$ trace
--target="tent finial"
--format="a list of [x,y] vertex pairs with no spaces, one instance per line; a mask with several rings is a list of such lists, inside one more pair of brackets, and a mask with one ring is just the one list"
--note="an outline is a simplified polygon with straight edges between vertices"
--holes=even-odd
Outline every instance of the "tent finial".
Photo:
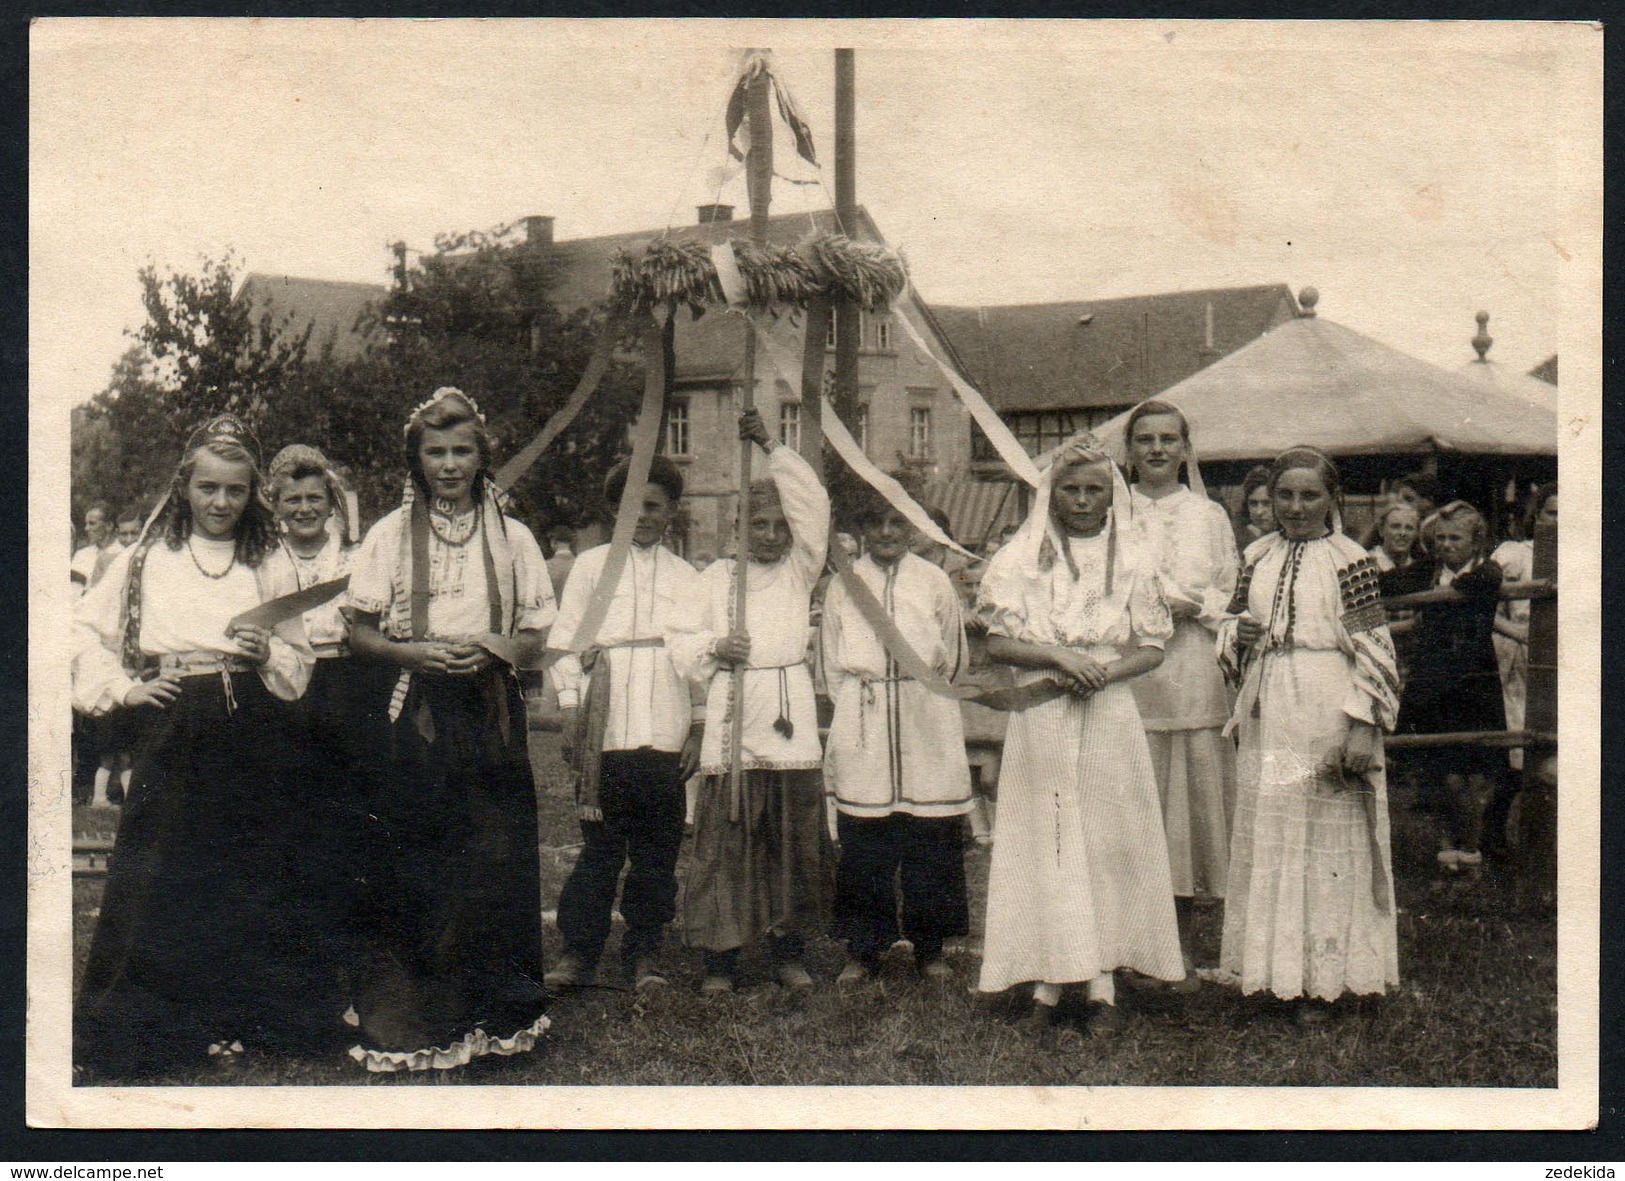
[[1317,289],[1311,286],[1306,286],[1300,290],[1298,300],[1300,307],[1300,316],[1304,318],[1313,318],[1317,315],[1315,308],[1319,298],[1319,293]]
[[1477,334],[1472,338],[1471,343],[1478,355],[1478,362],[1487,362],[1487,354],[1493,342],[1493,338],[1488,335],[1487,326],[1489,315],[1486,310],[1477,312],[1475,317],[1478,327]]

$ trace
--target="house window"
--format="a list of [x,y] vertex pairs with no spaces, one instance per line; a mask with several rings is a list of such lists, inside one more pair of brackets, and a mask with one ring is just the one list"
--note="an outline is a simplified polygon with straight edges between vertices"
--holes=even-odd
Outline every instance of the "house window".
[[931,455],[931,409],[927,407],[911,407],[910,412],[909,458],[914,459],[929,459]]
[[780,405],[778,438],[781,444],[799,450],[800,444],[801,406],[793,402],[782,402]]
[[668,410],[666,444],[666,454],[673,456],[690,456],[689,403],[687,399],[674,399],[670,404]]
[[[1012,413],[1004,416],[1006,423],[1027,452],[1035,456],[1046,453],[1075,435],[1086,430],[1094,430],[1118,414],[1123,407],[1100,407],[1067,411]],[[991,444],[979,430],[973,432],[973,458],[980,462],[996,461],[998,457]]]
[[857,407],[856,420],[853,433],[861,449],[867,454],[869,450],[868,428],[869,424],[869,407],[866,403]]
[[890,326],[889,319],[877,318],[874,324],[874,347],[880,351],[888,351],[890,347]]
[[831,307],[829,314],[826,333],[826,346],[830,348],[836,347],[837,339],[837,311]]

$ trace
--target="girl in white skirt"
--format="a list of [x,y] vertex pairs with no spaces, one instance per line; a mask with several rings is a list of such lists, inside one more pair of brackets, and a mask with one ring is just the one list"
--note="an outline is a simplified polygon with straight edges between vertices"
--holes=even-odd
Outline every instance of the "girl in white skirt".
[[1220,657],[1241,686],[1230,729],[1239,724],[1238,788],[1221,955],[1221,965],[1246,994],[1265,993],[1296,1002],[1300,1024],[1319,1024],[1328,1017],[1327,1003],[1346,993],[1376,995],[1399,983],[1381,730],[1393,728],[1399,704],[1396,658],[1381,604],[1376,561],[1340,530],[1340,484],[1332,461],[1316,449],[1304,447],[1283,452],[1272,465],[1270,485],[1280,529],[1249,546],[1231,617],[1220,627]]
[[1113,971],[1125,967],[1159,980],[1178,981],[1185,976],[1176,926],[1166,841],[1151,758],[1133,693],[1124,682],[1157,666],[1173,626],[1150,555],[1130,529],[1130,496],[1119,471],[1091,439],[1064,448],[1039,484],[1032,514],[1018,535],[995,555],[981,584],[977,611],[989,629],[989,657],[1017,666],[1018,681],[1058,680],[1065,693],[1011,715],[1000,779],[998,828],[992,863],[980,990],[994,993],[1024,982],[1035,982],[1031,1027],[1038,1033],[1049,1026],[1064,984],[1087,983],[1090,1032],[1103,1035],[1118,1026]]

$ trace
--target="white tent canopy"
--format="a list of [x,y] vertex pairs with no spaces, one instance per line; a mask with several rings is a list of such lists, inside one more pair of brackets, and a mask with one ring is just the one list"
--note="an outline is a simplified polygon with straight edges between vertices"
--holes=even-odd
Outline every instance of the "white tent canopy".
[[[1490,455],[1556,455],[1557,443],[1555,401],[1548,407],[1429,364],[1312,313],[1314,293],[1305,291],[1305,312],[1156,396],[1182,409],[1190,423],[1198,453],[1204,461],[1264,461],[1295,444],[1311,444],[1335,456],[1420,454],[1438,452]],[[1121,447],[1128,410],[1095,432],[1111,447]]]
[[1460,366],[1456,373],[1477,384],[1519,398],[1556,413],[1558,402],[1558,386],[1499,362],[1475,359]]

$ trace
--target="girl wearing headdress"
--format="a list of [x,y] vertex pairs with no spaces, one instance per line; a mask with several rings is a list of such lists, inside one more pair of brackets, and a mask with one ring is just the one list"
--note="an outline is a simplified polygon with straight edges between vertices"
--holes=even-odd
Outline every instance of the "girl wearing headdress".
[[361,919],[367,945],[355,1002],[362,1037],[350,1055],[373,1071],[447,1069],[487,1055],[507,1056],[532,1050],[545,1031],[536,801],[526,751],[526,717],[515,668],[536,665],[557,608],[539,547],[525,525],[504,515],[491,476],[492,441],[473,399],[447,386],[415,410],[405,426],[405,457],[410,472],[401,506],[374,524],[354,557],[346,599],[353,651],[398,669],[386,706],[388,732],[371,791],[363,843],[369,863]]
[[165,498],[137,541],[116,556],[105,576],[77,605],[72,679],[75,708],[97,717],[128,710],[137,732],[130,785],[76,1011],[75,1060],[106,1074],[138,1076],[231,1061],[243,1051],[316,1049],[336,1016],[313,1002],[321,972],[308,949],[307,913],[285,886],[301,852],[279,814],[299,804],[286,760],[289,708],[309,681],[313,658],[297,617],[269,629],[232,620],[296,586],[284,569],[265,560],[276,544],[272,516],[262,499],[255,441],[238,418],[223,414],[193,432]]
[[[705,779],[697,799],[694,840],[683,905],[685,939],[707,954],[703,993],[724,993],[734,988],[741,948],[766,935],[781,985],[798,990],[813,983],[802,961],[804,935],[827,925],[831,863],[821,773],[822,757],[812,679],[807,663],[811,597],[825,562],[830,520],[829,497],[810,466],[792,449],[771,438],[758,413],[742,415],[739,433],[767,451],[769,478],[752,483],[742,510],[750,515],[748,553],[712,564],[701,577],[690,614],[668,643],[677,670],[707,692],[706,723],[699,764]],[[741,792],[737,801],[731,792],[730,747],[734,693],[742,691]],[[737,561],[746,560],[746,631],[736,627],[735,571]]]
[[[1414,660],[1404,685],[1397,725],[1398,733],[1415,734],[1505,730],[1507,722],[1493,637],[1503,570],[1488,556],[1487,523],[1477,509],[1459,499],[1444,506],[1423,522],[1422,534],[1436,562],[1430,589],[1453,588],[1463,596],[1462,602],[1429,604],[1418,612],[1410,638]],[[1506,756],[1499,751],[1485,747],[1456,745],[1406,750],[1403,765],[1418,777],[1423,806],[1443,816],[1437,860],[1442,873],[1472,871],[1482,864],[1481,833],[1482,814],[1493,784],[1507,775]]]
[[1327,1003],[1345,994],[1379,994],[1399,983],[1381,731],[1392,729],[1399,703],[1396,661],[1380,599],[1375,560],[1341,530],[1341,484],[1331,459],[1312,447],[1283,452],[1272,464],[1270,486],[1279,530],[1247,548],[1240,582],[1218,638],[1220,661],[1241,689],[1227,734],[1239,727],[1238,785],[1220,966],[1246,994],[1267,993],[1297,1003],[1299,1022],[1312,1025],[1328,1018]]
[[[303,613],[304,630],[317,660],[308,687],[295,709],[297,729],[290,754],[296,760],[310,806],[302,814],[308,855],[300,862],[301,893],[321,915],[321,958],[339,974],[349,974],[356,967],[355,912],[362,869],[356,858],[361,842],[369,762],[387,737],[379,697],[388,665],[351,656],[340,594]],[[268,561],[286,568],[283,576],[305,591],[347,576],[358,539],[343,481],[323,452],[307,444],[290,444],[277,453],[267,471],[267,495],[277,519],[278,545]]]
[[1113,971],[1123,967],[1165,982],[1184,979],[1167,851],[1151,755],[1129,680],[1157,667],[1174,628],[1151,555],[1130,525],[1130,494],[1117,467],[1092,439],[1065,446],[1042,476],[1031,515],[1015,538],[995,554],[981,583],[977,611],[988,628],[988,657],[1016,666],[1020,683],[1057,679],[1067,692],[1011,715],[999,783],[999,809],[990,878],[980,990],[995,993],[1027,981],[1035,984],[1030,1026],[1041,1034],[1050,1026],[1063,985],[1087,984],[1090,1032],[1103,1035],[1118,1027]]
[[[1175,624],[1161,666],[1133,680],[1133,691],[1143,719],[1159,786],[1173,886],[1188,970],[1195,966],[1190,952],[1192,907],[1194,899],[1223,899],[1228,872],[1230,820],[1234,805],[1234,746],[1221,734],[1232,704],[1213,647],[1214,636],[1235,590],[1238,564],[1234,535],[1223,507],[1206,496],[1187,420],[1176,407],[1160,401],[1141,402],[1130,414],[1125,432],[1136,524],[1146,529],[1155,550],[1161,587]],[[1189,971],[1183,989],[1197,986],[1195,974]],[[1179,480],[1181,466],[1187,471],[1188,486]]]

